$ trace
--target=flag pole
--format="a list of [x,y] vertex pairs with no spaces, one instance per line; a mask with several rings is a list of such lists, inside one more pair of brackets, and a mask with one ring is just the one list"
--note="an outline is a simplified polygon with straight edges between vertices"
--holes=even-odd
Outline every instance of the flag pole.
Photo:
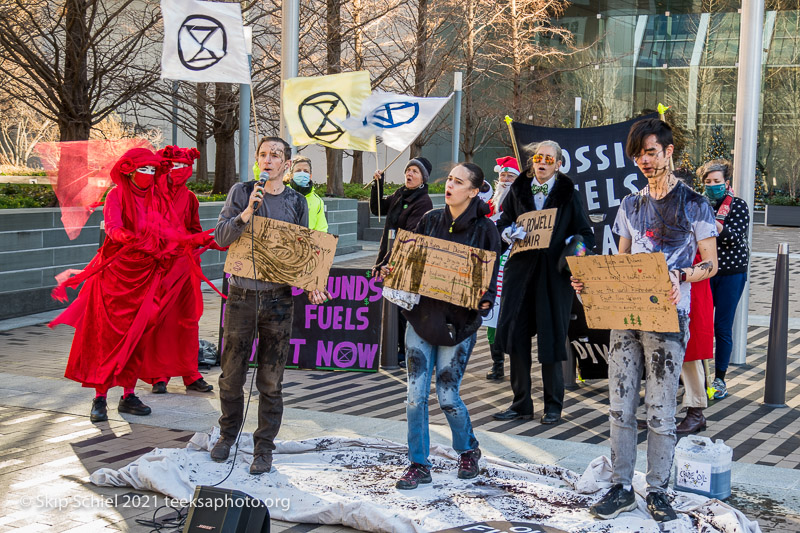
[[515,156],[517,160],[517,164],[522,168],[524,166],[522,161],[521,161],[519,152],[512,126],[513,119],[509,116],[507,114],[504,118],[505,123],[506,122],[511,139],[513,149]]
[[[381,220],[381,201],[382,199],[380,193],[380,188],[378,191],[378,221],[380,224]],[[377,145],[376,148],[375,154],[376,162],[376,172],[380,172],[379,162],[378,158],[378,154]],[[373,182],[375,178],[373,176]]]
[[[395,158],[381,171],[379,172],[382,174],[398,160],[400,156],[404,153],[405,149],[403,151],[399,152]],[[370,186],[375,179],[373,177],[373,180],[363,186],[363,190]],[[376,167],[378,166],[377,163],[377,151],[376,154]],[[376,170],[380,170],[378,167]]]

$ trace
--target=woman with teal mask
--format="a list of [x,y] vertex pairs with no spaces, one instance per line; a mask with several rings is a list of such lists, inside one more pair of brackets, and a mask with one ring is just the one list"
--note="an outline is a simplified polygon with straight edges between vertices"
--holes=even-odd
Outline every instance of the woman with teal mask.
[[723,158],[706,162],[697,172],[705,187],[705,193],[716,213],[716,226],[719,233],[717,240],[718,272],[710,281],[714,307],[714,333],[716,342],[715,357],[715,378],[712,384],[715,399],[725,398],[728,394],[725,378],[732,351],[732,328],[735,312],[746,282],[749,262],[748,233],[750,218],[748,207],[745,201],[734,196],[730,184],[732,173],[732,164]]

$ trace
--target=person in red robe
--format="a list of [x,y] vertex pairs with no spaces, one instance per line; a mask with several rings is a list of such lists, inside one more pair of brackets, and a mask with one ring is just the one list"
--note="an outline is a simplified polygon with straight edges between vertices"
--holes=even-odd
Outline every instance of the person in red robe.
[[[167,384],[171,376],[181,375],[186,389],[209,393],[214,387],[207,383],[198,371],[199,321],[204,307],[200,287],[200,253],[213,242],[213,237],[203,230],[199,217],[199,200],[185,184],[191,176],[193,163],[201,154],[196,148],[182,148],[175,146],[168,146],[156,153],[172,165],[167,180],[169,201],[166,207],[166,214],[173,228],[189,237],[182,246],[182,253],[175,258],[169,275],[164,279],[159,296],[161,308],[158,322],[151,334],[147,335],[145,342],[149,352],[154,354],[154,359],[164,365],[162,369],[154,368],[155,372],[162,371],[158,378],[144,380],[153,384],[152,392],[156,394],[167,393]],[[192,368],[188,374],[167,373],[169,368]],[[164,297],[173,290],[177,297]]]
[[168,258],[176,245],[167,243],[160,232],[165,225],[160,214],[165,206],[164,187],[158,187],[169,167],[153,152],[143,147],[125,152],[109,173],[116,186],[108,193],[103,210],[106,236],[105,242],[85,270],[61,283],[54,291],[54,297],[65,300],[67,287],[75,287],[85,282],[76,300],[48,325],[68,324],[76,329],[65,373],[66,377],[96,390],[90,417],[93,422],[107,420],[107,392],[111,387],[120,386],[125,390],[118,406],[119,412],[146,416],[152,411],[133,393],[137,378],[144,375],[142,369],[148,355],[142,348],[142,338],[159,317],[156,297],[167,273]]
[[[685,391],[682,406],[687,408],[687,413],[685,417],[676,427],[676,434],[684,435],[701,431],[706,429],[707,423],[702,410],[707,407],[707,381],[703,360],[713,358],[714,328],[714,315],[713,300],[709,279],[698,282],[692,283],[691,289],[690,318],[689,328],[690,334],[681,371],[681,378],[683,382]],[[699,254],[695,258],[695,264],[701,262]]]

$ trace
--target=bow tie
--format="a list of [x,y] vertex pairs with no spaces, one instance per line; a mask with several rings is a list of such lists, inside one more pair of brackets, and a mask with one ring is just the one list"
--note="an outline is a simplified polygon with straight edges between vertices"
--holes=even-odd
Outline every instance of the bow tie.
[[538,185],[534,184],[532,187],[532,193],[535,195],[539,193],[541,193],[546,196],[548,193],[548,184]]

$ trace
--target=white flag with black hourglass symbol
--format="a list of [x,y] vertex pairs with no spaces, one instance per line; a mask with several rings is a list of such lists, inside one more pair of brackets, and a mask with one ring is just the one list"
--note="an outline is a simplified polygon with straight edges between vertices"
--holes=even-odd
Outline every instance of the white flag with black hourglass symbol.
[[160,78],[198,82],[216,82],[250,84],[250,72],[240,4],[192,0],[161,0],[161,6],[164,23],[164,37]]

